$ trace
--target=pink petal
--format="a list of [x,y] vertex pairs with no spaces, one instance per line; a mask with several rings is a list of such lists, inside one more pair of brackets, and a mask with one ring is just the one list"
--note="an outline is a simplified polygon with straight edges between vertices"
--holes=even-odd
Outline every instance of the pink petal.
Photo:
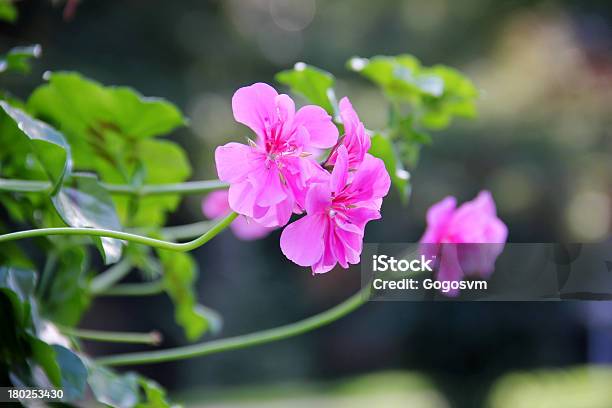
[[347,210],[346,214],[350,223],[354,225],[361,230],[363,236],[363,231],[366,225],[369,221],[376,220],[381,218],[380,212],[374,209],[366,207],[358,207]]
[[286,187],[282,183],[280,174],[278,169],[275,165],[266,169],[261,180],[264,180],[264,182],[256,199],[257,206],[265,207],[274,205],[286,199],[287,197]]
[[213,219],[224,216],[230,213],[231,210],[229,205],[228,198],[229,194],[227,190],[218,190],[220,191],[215,191],[209,194],[203,199],[202,204],[202,211],[205,217],[209,219]]
[[428,209],[426,219],[427,217],[427,227],[425,232],[419,242],[433,244],[441,242],[445,234],[454,213],[456,205],[456,198],[449,196],[439,202],[433,205]]
[[507,237],[507,229],[503,222],[497,218],[496,213],[495,205],[489,192],[483,191],[474,200],[466,202],[457,209],[449,225],[447,234],[453,242],[470,243],[504,243]]
[[215,155],[216,168],[219,178],[223,181],[232,183],[241,181],[250,173],[255,155],[251,147],[243,144],[235,143],[230,143],[216,148]]
[[[443,244],[442,247],[437,279],[439,281],[461,281],[464,275],[458,258],[458,249],[456,244]],[[444,293],[445,295],[453,297],[457,296],[459,293],[459,289],[452,289],[448,292]]]
[[354,174],[352,182],[346,190],[345,194],[350,197],[350,203],[356,203],[365,202],[377,200],[387,195],[390,187],[390,177],[386,169],[383,161],[368,154],[366,154],[363,162],[359,168]]
[[277,116],[282,125],[285,130],[291,130],[293,122],[295,115],[295,103],[287,94],[281,94],[276,97],[275,101]]
[[307,215],[289,225],[282,231],[280,242],[281,249],[287,258],[301,266],[310,266],[316,263],[323,256],[324,248],[324,238],[327,220],[325,216],[319,215]]
[[246,216],[253,217],[253,209],[257,195],[257,191],[249,181],[244,181],[230,185],[228,199],[230,207],[233,211]]
[[304,126],[310,135],[310,147],[319,148],[323,149],[332,147],[336,144],[339,136],[337,128],[332,121],[332,119],[323,108],[313,105],[307,105],[298,110],[295,116],[295,127]]
[[346,185],[348,180],[348,153],[344,145],[340,145],[337,150],[337,158],[336,162],[332,171],[330,183],[331,190],[336,194],[342,191]]
[[306,210],[309,215],[321,214],[326,212],[331,205],[332,201],[331,196],[331,192],[328,185],[323,183],[318,184],[312,184],[310,187],[306,196],[305,207]]
[[291,216],[295,202],[291,196],[287,196],[284,200],[274,205],[267,207],[254,206],[254,213],[253,217],[260,225],[267,227],[281,227],[287,224]]
[[332,247],[333,242],[332,233],[333,235],[332,229],[328,227],[325,232],[324,237],[325,249],[324,247],[323,256],[316,263],[312,265],[313,274],[318,274],[325,273],[333,269],[337,265],[337,260],[333,252]]
[[266,236],[275,229],[273,228],[264,227],[251,219],[249,219],[243,216],[240,216],[233,221],[230,227],[235,236],[242,240],[253,240],[262,238]]
[[235,120],[251,128],[260,138],[265,139],[266,131],[272,124],[276,122],[277,115],[276,106],[276,98],[278,94],[274,88],[264,83],[256,83],[250,86],[244,87],[237,90],[233,96],[232,101],[232,107]]

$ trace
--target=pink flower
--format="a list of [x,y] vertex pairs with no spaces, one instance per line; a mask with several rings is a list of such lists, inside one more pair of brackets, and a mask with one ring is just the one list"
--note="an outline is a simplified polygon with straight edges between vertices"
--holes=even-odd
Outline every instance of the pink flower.
[[368,221],[380,218],[380,208],[383,197],[389,192],[390,178],[382,161],[367,154],[358,170],[353,173],[349,173],[347,148],[343,145],[338,148],[337,160],[332,173],[325,182],[312,184],[306,196],[305,207],[307,215],[286,227],[281,236],[281,250],[291,260],[300,266],[311,266],[314,273],[324,273],[330,270],[338,263],[344,268],[359,262],[365,226]]
[[[465,276],[473,276],[487,279],[493,271],[496,259],[503,250],[507,238],[508,230],[505,224],[497,217],[495,204],[491,195],[488,191],[482,191],[474,200],[467,202],[456,209],[456,199],[452,197],[447,197],[430,207],[427,213],[427,228],[421,240],[421,251],[429,258],[436,256],[438,267],[437,279],[443,281],[459,281]],[[451,295],[457,295],[454,291]]]
[[[341,144],[345,146],[348,152],[349,169],[355,169],[359,167],[371,145],[370,137],[367,133],[364,125],[359,118],[348,98],[344,96],[341,100],[339,105],[341,117],[345,132]],[[328,163],[334,165],[338,154],[335,150],[330,157]]]
[[[265,237],[276,228],[265,227],[243,216],[239,216],[229,226],[238,239],[247,240],[253,240]],[[228,191],[223,190],[213,192],[206,196],[202,203],[202,210],[204,215],[210,219],[214,219],[226,216],[231,212],[228,201]]]
[[326,171],[311,157],[312,152],[334,146],[337,142],[338,132],[329,115],[320,107],[311,105],[303,107],[296,112],[294,103],[290,97],[283,94],[279,95],[271,86],[261,83],[256,84],[238,89],[232,98],[232,106],[235,119],[253,130],[256,135],[256,140],[247,145],[235,143],[229,143],[216,149],[215,157],[217,170],[220,179],[230,183],[229,196],[229,206],[236,212],[253,219],[262,225],[270,227],[286,225],[293,211],[302,212],[306,193],[310,182],[325,180]]

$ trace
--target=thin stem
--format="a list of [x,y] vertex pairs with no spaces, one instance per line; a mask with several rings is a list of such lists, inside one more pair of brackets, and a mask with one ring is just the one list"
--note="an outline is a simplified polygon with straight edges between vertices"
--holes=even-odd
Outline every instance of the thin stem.
[[100,296],[147,296],[156,295],[164,291],[164,286],[162,280],[152,282],[120,284],[109,288],[96,294]]
[[58,327],[61,332],[66,335],[75,337],[86,340],[90,340],[103,342],[126,343],[158,345],[162,342],[162,337],[160,333],[156,331],[145,333],[119,332],[105,331],[92,330],[63,327]]
[[150,246],[161,249],[182,252],[190,251],[203,245],[213,238],[222,231],[237,217],[237,213],[231,213],[216,224],[202,235],[195,239],[184,243],[176,243],[142,236],[125,232],[102,229],[86,228],[73,228],[69,227],[61,228],[47,228],[21,231],[0,235],[0,243],[16,240],[37,237],[55,235],[64,235],[93,236],[113,238]]
[[149,227],[141,227],[129,229],[129,232],[141,235],[154,231],[159,231],[159,233],[165,240],[173,241],[187,239],[192,239],[199,236],[203,230],[209,229],[213,223],[213,221],[200,221],[194,223],[175,226],[165,227],[160,230]]
[[[182,195],[193,194],[201,194],[220,189],[228,188],[228,184],[217,180],[206,180],[204,181],[194,181],[181,183],[144,185],[140,187],[135,187],[130,185],[118,184],[101,183],[102,187],[112,194],[119,195],[144,196],[178,194]],[[0,191],[6,191],[32,193],[49,193],[53,190],[51,183],[47,181],[19,180],[15,179],[0,179]]]
[[235,337],[186,346],[156,351],[121,354],[97,359],[97,363],[110,366],[155,363],[185,359],[254,346],[290,338],[313,330],[333,322],[354,311],[369,300],[372,288],[368,285],[343,302],[324,312],[298,322],[271,329]]
[[92,280],[89,286],[90,293],[94,294],[98,294],[107,290],[124,277],[131,271],[132,265],[130,261],[125,259],[111,267],[94,278]]

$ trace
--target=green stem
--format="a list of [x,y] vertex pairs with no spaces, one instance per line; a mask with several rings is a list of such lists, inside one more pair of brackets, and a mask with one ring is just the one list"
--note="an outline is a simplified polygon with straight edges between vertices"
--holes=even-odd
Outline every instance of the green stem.
[[128,229],[130,233],[142,235],[152,232],[159,231],[159,233],[164,239],[172,241],[188,239],[192,239],[201,235],[201,231],[209,229],[214,221],[201,221],[193,223],[175,226],[165,227],[160,230],[153,227],[141,227]]
[[126,259],[124,259],[97,276],[93,278],[89,286],[90,293],[94,294],[98,294],[107,290],[124,277],[131,271],[132,265],[130,261]]
[[[112,194],[119,195],[144,196],[178,194],[184,195],[191,194],[201,194],[216,190],[227,188],[229,184],[216,180],[207,180],[203,181],[194,181],[181,183],[144,185],[140,187],[136,187],[129,185],[101,183],[102,187]],[[51,183],[46,181],[21,180],[13,179],[0,179],[0,191],[6,191],[32,193],[49,193],[53,190]]]
[[313,330],[331,323],[352,312],[368,301],[371,293],[371,288],[369,284],[357,293],[338,305],[326,311],[301,321],[271,329],[239,336],[197,344],[163,350],[147,352],[141,352],[122,354],[100,358],[96,360],[97,363],[110,366],[125,365],[133,365],[171,361],[203,356],[221,352],[240,349],[290,338]]
[[58,327],[61,332],[66,335],[75,337],[86,340],[90,340],[103,342],[126,343],[157,345],[161,344],[162,338],[160,333],[156,331],[145,333],[117,332],[92,330],[63,327]]
[[160,279],[159,281],[140,283],[132,283],[116,285],[96,294],[98,295],[105,296],[149,296],[158,294],[164,291],[164,287],[163,283]]
[[47,228],[21,231],[0,235],[0,243],[16,240],[37,237],[55,235],[62,235],[93,236],[113,238],[150,246],[155,248],[181,252],[185,252],[190,251],[203,245],[213,238],[222,231],[237,217],[237,213],[232,213],[222,219],[202,235],[195,239],[184,243],[175,243],[124,232],[103,229],[85,228],[73,228],[69,227],[59,228]]

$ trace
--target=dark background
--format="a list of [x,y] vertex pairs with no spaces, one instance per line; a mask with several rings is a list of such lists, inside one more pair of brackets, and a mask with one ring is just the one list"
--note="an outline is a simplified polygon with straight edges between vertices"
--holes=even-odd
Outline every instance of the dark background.
[[[587,242],[605,239],[609,236],[612,192],[612,31],[610,2],[445,0],[413,1],[284,0],[214,1],[81,1],[72,20],[62,19],[62,4],[25,0],[18,3],[20,17],[17,24],[0,26],[1,49],[40,42],[44,54],[29,77],[12,77],[7,87],[23,98],[41,82],[44,70],[74,70],[105,84],[128,85],[149,96],[162,96],[177,104],[190,119],[192,125],[170,136],[186,148],[194,168],[193,180],[214,178],[213,149],[230,140],[242,140],[249,130],[233,122],[230,100],[236,88],[258,81],[273,83],[273,74],[301,60],[332,72],[337,76],[339,96],[348,94],[369,129],[384,126],[386,105],[376,88],[344,68],[348,57],[413,53],[427,65],[438,63],[454,66],[467,73],[481,90],[478,120],[455,122],[451,128],[435,135],[433,146],[424,149],[418,168],[412,172],[413,193],[409,206],[401,206],[395,192],[385,201],[382,220],[368,225],[366,242],[417,241],[424,230],[425,209],[448,194],[464,201],[473,198],[481,188],[491,190],[497,202],[499,215],[509,225],[511,242]],[[271,390],[284,384],[327,383],[361,374],[391,370],[406,370],[424,374],[452,406],[473,407],[484,404],[493,384],[507,372],[607,362],[609,349],[592,347],[610,336],[607,316],[612,313],[607,302],[595,306],[603,318],[595,330],[585,303],[387,303],[372,303],[333,325],[294,339],[255,348],[176,363],[142,367],[142,371],[179,396],[188,392],[193,402],[205,401],[209,390],[221,390],[220,399],[247,385]],[[279,232],[258,242],[240,242],[227,232],[195,253],[200,266],[199,301],[221,312],[225,323],[221,336],[230,336],[295,321],[337,303],[359,288],[359,269],[337,270],[317,277],[285,260],[278,246]],[[166,335],[165,347],[186,343],[173,321],[171,302],[164,296],[142,299],[109,298],[98,301],[82,323],[82,327],[133,331],[159,329]],[[169,224],[182,224],[201,220],[200,197],[189,197],[171,219]],[[89,353],[98,354],[138,349],[87,344]]]

